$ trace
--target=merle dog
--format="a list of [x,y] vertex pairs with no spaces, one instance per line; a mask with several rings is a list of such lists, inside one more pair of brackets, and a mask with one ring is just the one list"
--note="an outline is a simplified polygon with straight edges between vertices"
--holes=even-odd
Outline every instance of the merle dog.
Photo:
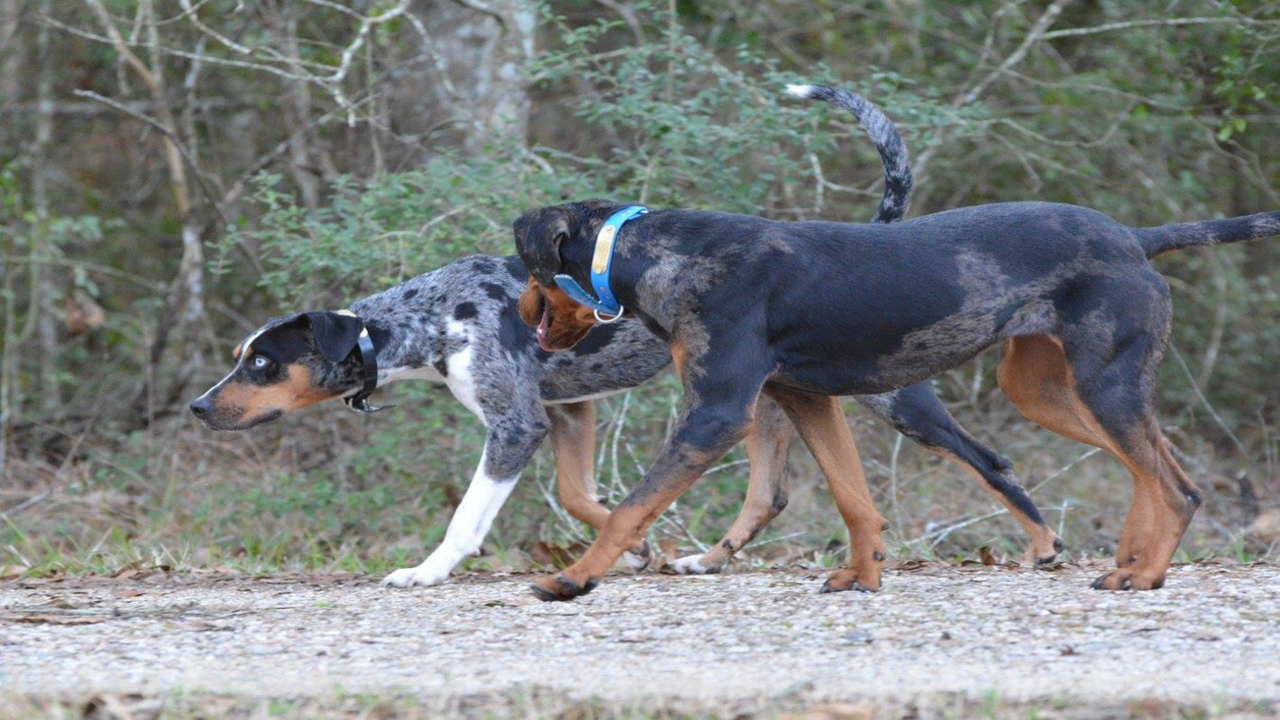
[[[309,312],[275,318],[250,335],[235,350],[236,365],[226,377],[192,404],[191,410],[213,429],[244,430],[319,401],[342,396],[349,401],[361,390],[362,352],[357,348],[360,331],[366,328],[375,353],[378,383],[420,378],[445,383],[457,399],[484,422],[487,432],[482,459],[440,546],[420,565],[393,572],[384,582],[398,587],[441,583],[462,559],[478,551],[491,524],[536,447],[549,433],[555,453],[559,496],[568,513],[599,530],[609,513],[596,501],[592,462],[595,427],[592,399],[634,388],[660,371],[671,361],[667,345],[634,319],[596,329],[570,353],[547,353],[517,314],[517,300],[529,277],[518,259],[474,255],[352,304],[349,313]],[[955,423],[926,383],[858,400],[873,413],[925,447],[957,461],[1013,513],[1030,535],[1029,561],[1042,564],[1051,561],[1061,545],[1017,481],[1009,462],[974,439]],[[723,540],[706,553],[676,560],[675,570],[688,573],[716,572],[786,505],[785,460],[794,432],[780,407],[765,399],[757,407],[755,430],[748,440],[751,473],[744,509]],[[899,219],[906,210],[911,184],[908,156],[893,125],[873,106],[857,96],[841,95],[831,99],[854,114],[875,143],[885,164],[886,190],[874,221],[887,223]],[[645,543],[637,541],[628,559],[635,568],[646,564]]]
[[[1280,212],[1151,228],[1129,228],[1092,209],[1062,204],[1023,202],[967,207],[889,225],[776,221],[741,215],[676,209],[651,212],[626,224],[616,235],[610,281],[618,302],[668,343],[685,390],[683,410],[666,446],[641,481],[611,514],[601,534],[577,564],[534,585],[542,600],[566,599],[588,592],[620,552],[636,543],[656,517],[747,432],[761,392],[781,404],[822,467],[851,537],[849,566],[828,577],[824,590],[878,589],[883,561],[882,518],[874,509],[837,396],[894,392],[958,366],[998,342],[1007,347],[998,374],[1000,387],[1026,417],[1064,436],[1104,449],[1121,461],[1134,477],[1133,502],[1116,551],[1118,569],[1098,578],[1093,587],[1114,591],[1161,588],[1172,556],[1202,497],[1178,464],[1153,414],[1154,376],[1171,328],[1169,287],[1149,259],[1175,249],[1262,238],[1280,232]],[[599,227],[625,204],[591,200],[528,211],[513,223],[518,252],[534,279],[522,299],[525,321],[542,325],[549,348],[568,348],[585,335],[595,320],[567,307],[556,275],[586,281]],[[805,98],[830,99],[843,93],[825,86],[796,86],[790,91]]]

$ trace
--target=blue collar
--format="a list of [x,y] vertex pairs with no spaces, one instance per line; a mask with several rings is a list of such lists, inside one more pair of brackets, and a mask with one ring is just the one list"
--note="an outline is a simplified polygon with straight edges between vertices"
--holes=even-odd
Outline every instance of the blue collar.
[[556,274],[554,282],[574,300],[596,311],[598,320],[605,321],[601,314],[612,316],[610,320],[620,318],[624,310],[610,289],[609,275],[617,236],[623,224],[633,218],[648,212],[646,206],[632,205],[612,214],[604,223],[597,236],[590,269],[590,283],[596,294],[596,298],[583,289],[573,278],[566,274]]

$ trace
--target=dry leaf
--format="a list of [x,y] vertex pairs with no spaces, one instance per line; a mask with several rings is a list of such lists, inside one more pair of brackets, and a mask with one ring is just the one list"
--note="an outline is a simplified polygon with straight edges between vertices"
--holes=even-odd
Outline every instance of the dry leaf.
[[0,567],[0,581],[24,577],[31,571],[29,567],[22,565],[6,565]]
[[1200,565],[1208,565],[1227,566],[1240,565],[1239,561],[1233,558],[1219,556],[1198,561],[1193,564]]
[[184,626],[188,629],[198,632],[226,632],[233,631],[234,627],[223,625],[219,625],[201,620],[197,620],[188,623]]
[[552,546],[542,541],[538,541],[533,547],[529,554],[533,561],[543,566],[562,570],[572,564],[587,550],[587,546],[581,543],[575,543],[565,547]]
[[1246,532],[1251,536],[1265,543],[1273,543],[1280,542],[1280,509],[1271,509],[1260,514],[1249,527]]
[[117,579],[127,579],[138,575],[140,571],[141,561],[133,561],[108,576]]
[[869,703],[833,703],[809,708],[799,713],[790,714],[783,717],[799,720],[871,720],[876,716],[877,707]]
[[105,321],[105,311],[85,292],[78,290],[72,295],[67,297],[64,304],[65,320],[69,334],[73,336],[79,335],[102,326]]
[[987,546],[983,546],[978,549],[979,557],[983,566],[993,566],[999,563],[998,562]]

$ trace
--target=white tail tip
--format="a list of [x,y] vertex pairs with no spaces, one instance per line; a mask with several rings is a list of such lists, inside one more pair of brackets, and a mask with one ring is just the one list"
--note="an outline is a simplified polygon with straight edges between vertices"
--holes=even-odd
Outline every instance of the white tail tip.
[[786,92],[791,95],[802,98],[809,98],[813,90],[813,85],[799,85],[793,84],[786,87]]

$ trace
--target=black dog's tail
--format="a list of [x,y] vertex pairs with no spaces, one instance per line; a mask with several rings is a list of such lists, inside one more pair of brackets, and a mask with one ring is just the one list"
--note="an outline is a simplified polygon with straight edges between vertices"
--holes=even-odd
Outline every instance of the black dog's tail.
[[1280,212],[1267,212],[1227,219],[1173,224],[1156,227],[1132,229],[1142,246],[1148,258],[1187,247],[1206,246],[1252,240],[1280,234]]
[[877,212],[870,222],[889,223],[901,219],[908,209],[913,180],[907,151],[895,126],[877,107],[857,94],[841,89],[823,85],[791,85],[786,88],[789,94],[802,98],[820,100],[834,104],[850,112],[875,144],[883,162],[885,173],[885,191]]

